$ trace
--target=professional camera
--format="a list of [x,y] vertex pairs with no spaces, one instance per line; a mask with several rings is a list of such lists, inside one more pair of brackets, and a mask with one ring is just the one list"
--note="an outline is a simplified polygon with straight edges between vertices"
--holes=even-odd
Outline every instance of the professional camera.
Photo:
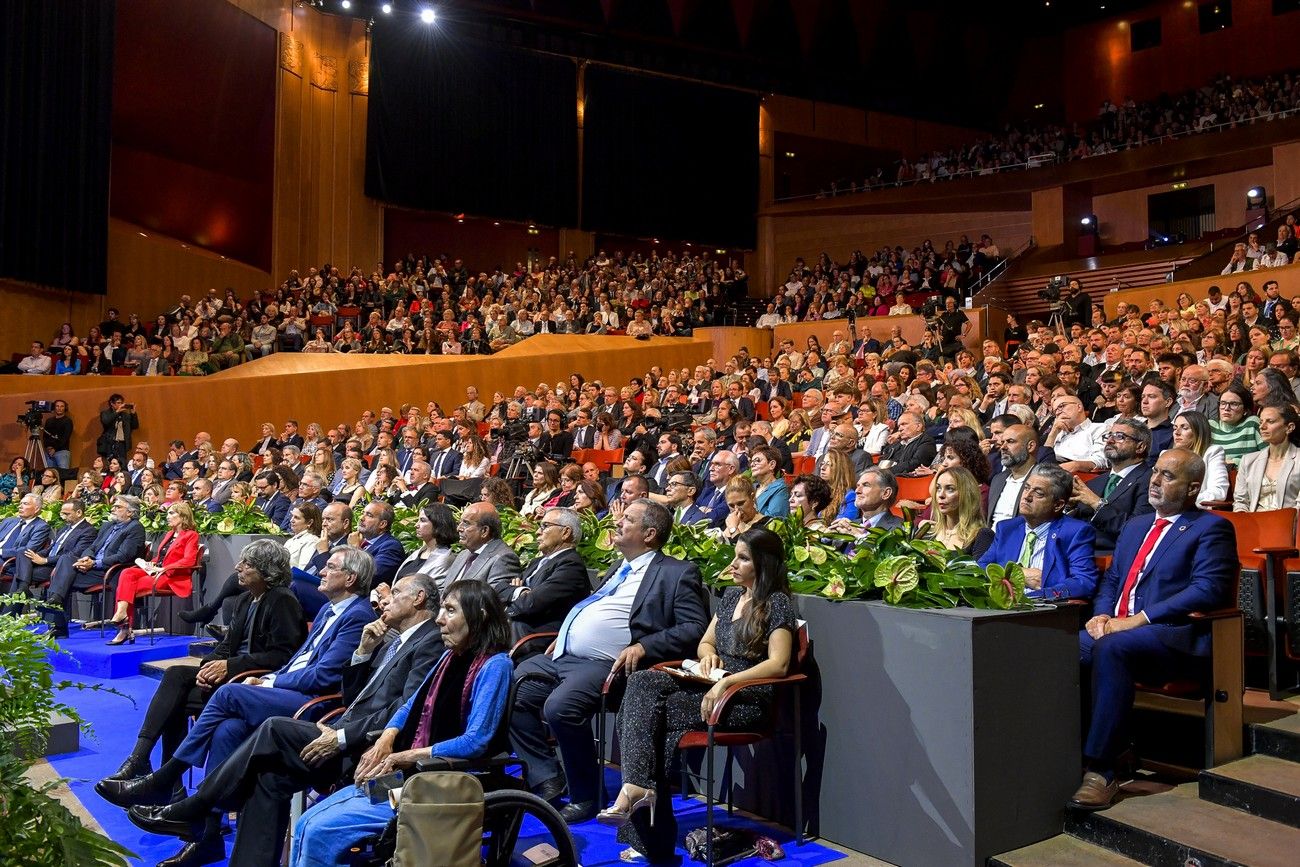
[[524,421],[515,421],[507,423],[501,430],[501,434],[507,442],[514,442],[526,440],[528,432],[528,423]]
[[1063,276],[1059,275],[1051,278],[1043,289],[1038,291],[1037,295],[1039,299],[1047,301],[1051,310],[1055,311],[1060,309],[1064,306],[1060,299],[1062,290],[1068,285],[1067,279]]
[[40,401],[32,400],[26,402],[29,408],[16,419],[19,424],[25,426],[32,435],[38,433],[42,425],[43,415],[54,411],[54,401]]
[[690,431],[694,421],[690,413],[686,412],[675,412],[663,413],[660,419],[659,427],[662,432],[674,432],[681,433]]

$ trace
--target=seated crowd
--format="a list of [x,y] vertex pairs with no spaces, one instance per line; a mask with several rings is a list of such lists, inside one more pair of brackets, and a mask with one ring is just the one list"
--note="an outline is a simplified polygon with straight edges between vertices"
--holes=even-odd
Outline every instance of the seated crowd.
[[[769,358],[747,353],[685,370],[652,370],[621,387],[574,376],[483,401],[475,388],[448,414],[435,402],[365,412],[354,424],[266,425],[252,449],[202,433],[157,458],[132,450],[127,489],[110,491],[112,518],[97,531],[85,527],[83,496],[63,501],[65,529],[40,537],[42,492],[20,490],[19,515],[0,525],[0,558],[15,558],[16,588],[61,603],[142,548],[141,499],[165,509],[169,527],[153,558],[187,595],[193,513],[247,498],[291,536],[249,546],[210,604],[185,616],[208,621],[225,605],[229,627],[203,665],[172,668],[146,714],[134,752],[97,790],[145,828],[183,836],[189,864],[222,858],[221,814],[242,807],[233,863],[274,864],[288,820],[287,793],[411,769],[422,756],[483,756],[513,677],[518,681],[509,745],[528,765],[526,784],[575,823],[597,816],[651,862],[669,860],[676,840],[669,787],[675,733],[695,727],[727,686],[788,670],[793,626],[782,544],[768,522],[793,515],[809,527],[870,541],[873,533],[916,521],[930,538],[983,564],[1018,564],[1032,598],[1087,601],[1094,612],[1080,638],[1090,702],[1085,777],[1072,803],[1083,810],[1108,807],[1117,791],[1135,682],[1202,672],[1209,634],[1187,615],[1230,603],[1237,563],[1231,525],[1203,507],[1256,511],[1300,506],[1300,455],[1295,314],[1272,280],[1259,298],[1245,281],[1231,295],[1121,311],[1113,320],[1083,304],[1061,334],[1032,321],[1015,342],[924,355],[902,341],[835,332],[824,354],[815,337],[804,350],[785,340]],[[345,786],[300,819],[292,863],[329,863],[393,816]],[[728,590],[713,618],[697,566],[660,552],[675,524],[703,524],[735,546]],[[589,726],[608,674],[622,671],[624,783],[611,807],[599,801],[598,764]],[[616,563],[593,588],[578,552],[585,514],[613,516]],[[729,672],[714,688],[695,689],[645,669],[687,655]],[[504,507],[536,523],[540,556],[525,566],[500,536]],[[302,702],[342,690],[348,710],[327,726],[286,720]],[[116,578],[118,641],[131,640],[133,593],[142,579],[127,571]],[[394,506],[419,507],[418,546],[408,553],[392,534]],[[511,665],[503,653],[515,638],[539,631],[557,633],[551,647]],[[729,705],[723,724],[742,725],[765,699],[757,694]],[[467,482],[477,494],[456,518],[440,498]],[[621,471],[606,475],[584,450],[622,450]],[[209,771],[196,792],[183,790],[184,772],[202,765]],[[271,672],[241,684],[228,681],[253,668]],[[153,770],[149,755],[161,739],[164,764]],[[105,496],[92,475],[85,497]],[[1233,333],[1250,334],[1243,353]]]
[[903,159],[888,167],[881,166],[863,180],[842,178],[817,192],[818,198],[864,192],[874,189],[979,176],[1089,158],[1157,144],[1175,138],[1292,116],[1300,106],[1294,85],[1296,73],[1289,71],[1256,79],[1237,80],[1223,74],[1206,86],[1140,103],[1127,96],[1120,105],[1105,99],[1094,122],[1067,127],[1030,120],[1017,125],[1007,124],[999,134],[946,152],[933,151],[914,159]]

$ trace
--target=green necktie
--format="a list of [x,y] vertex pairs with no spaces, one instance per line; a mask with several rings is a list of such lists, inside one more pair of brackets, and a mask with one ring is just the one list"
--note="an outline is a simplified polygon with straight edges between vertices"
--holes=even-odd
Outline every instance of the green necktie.
[[1122,480],[1118,475],[1112,472],[1108,478],[1104,489],[1103,498],[1108,499],[1114,490]]
[[1026,568],[1030,567],[1033,554],[1037,539],[1037,535],[1035,531],[1030,530],[1026,534],[1025,540],[1019,560],[1020,564]]

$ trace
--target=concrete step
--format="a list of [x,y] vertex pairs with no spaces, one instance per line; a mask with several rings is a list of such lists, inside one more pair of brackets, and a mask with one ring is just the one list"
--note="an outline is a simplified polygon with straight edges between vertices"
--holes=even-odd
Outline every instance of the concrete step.
[[989,858],[989,864],[998,867],[1130,867],[1141,863],[1117,853],[1068,835],[1062,834],[1037,843]]
[[1235,864],[1256,867],[1295,867],[1300,851],[1300,830],[1200,799],[1197,784],[1185,784],[1163,793],[1122,799],[1108,810],[1091,813],[1073,811],[1067,812],[1066,833],[1143,863],[1157,865],[1181,865],[1193,857],[1204,867],[1230,867]]
[[1199,794],[1202,799],[1300,829],[1300,764],[1268,755],[1254,755],[1202,772],[1199,779]]
[[1300,713],[1265,723],[1253,724],[1249,726],[1249,739],[1252,752],[1300,763]]

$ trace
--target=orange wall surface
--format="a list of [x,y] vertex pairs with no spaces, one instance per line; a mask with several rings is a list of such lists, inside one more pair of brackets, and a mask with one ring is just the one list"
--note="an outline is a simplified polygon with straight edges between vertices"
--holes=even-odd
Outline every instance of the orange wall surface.
[[[835,331],[842,331],[848,340],[848,324],[845,318],[814,322],[803,322],[777,326],[773,331],[774,352],[785,339],[793,340],[796,349],[802,351],[807,346],[807,337],[815,335],[824,349],[830,345]],[[870,336],[881,341],[888,339],[891,327],[898,326],[904,338],[914,346],[920,343],[924,335],[924,318],[918,315],[879,317],[858,317],[857,322],[857,334],[859,338],[867,338],[869,329]],[[964,342],[968,348],[977,349],[984,338],[984,310],[980,308],[963,309],[972,325]]]
[[[1231,293],[1240,281],[1245,280],[1259,293],[1263,282],[1277,279],[1282,296],[1289,298],[1300,296],[1300,266],[1292,265],[1280,268],[1252,271],[1239,274],[1207,277],[1136,288],[1106,294],[1103,300],[1108,316],[1114,316],[1118,302],[1136,303],[1145,311],[1150,301],[1159,298],[1172,305],[1180,292],[1187,292],[1195,300],[1205,300],[1209,285],[1218,285],[1225,295]],[[1231,247],[1223,247],[1221,260],[1226,264],[1231,255]]]
[[[1146,240],[1149,236],[1148,199],[1149,195],[1169,192],[1172,186],[1166,183],[1110,194],[1098,195],[1093,198],[1093,211],[1098,218],[1102,244],[1121,244]],[[1246,191],[1257,185],[1263,185],[1270,193],[1274,188],[1274,169],[1271,165],[1190,180],[1187,187],[1192,188],[1210,185],[1214,187],[1216,230],[1241,226],[1246,223],[1245,208]]]

